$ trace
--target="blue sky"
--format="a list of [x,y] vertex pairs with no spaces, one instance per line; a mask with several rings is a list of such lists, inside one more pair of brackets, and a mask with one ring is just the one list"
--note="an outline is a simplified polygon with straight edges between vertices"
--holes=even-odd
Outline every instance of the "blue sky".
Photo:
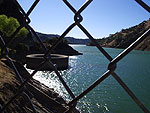
[[[94,38],[101,38],[109,36],[109,34],[113,34],[113,33],[121,31],[121,29],[130,27],[138,24],[145,20],[147,20],[150,18],[150,14],[146,11],[139,5],[134,1],[136,0],[93,0],[93,2],[80,14],[83,16],[83,20],[81,24],[87,29]],[[41,0],[35,9],[31,14],[30,17],[31,21],[30,25],[37,31],[44,33],[51,34],[58,34],[60,35],[64,32],[67,27],[71,25],[74,21],[74,15],[68,7],[64,4],[62,0]],[[77,27],[76,27],[66,36],[72,36],[76,38],[87,38],[83,32]],[[35,0],[18,0],[18,1],[24,9],[26,11],[28,10],[34,1]],[[68,0],[73,6],[77,10],[79,9],[86,0]],[[150,0],[142,0],[146,3],[150,6]]]

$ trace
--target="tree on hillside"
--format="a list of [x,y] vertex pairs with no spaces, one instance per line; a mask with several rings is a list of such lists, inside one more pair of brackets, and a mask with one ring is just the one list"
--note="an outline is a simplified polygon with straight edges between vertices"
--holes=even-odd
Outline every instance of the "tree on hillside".
[[[12,17],[9,18],[5,15],[0,15],[0,31],[3,36],[3,37],[8,38],[13,34],[20,25],[18,21],[16,21],[18,20]],[[27,29],[23,27],[18,33],[16,36],[17,37],[26,37],[28,33]]]
[[[11,41],[11,36],[16,30],[20,25],[18,21],[16,21],[18,20],[12,17],[9,17],[9,18],[5,15],[0,15],[0,34],[3,38],[6,44],[10,39]],[[12,51],[20,51],[25,52],[26,45],[24,44],[22,44],[21,48],[15,48],[15,50],[14,49],[14,47],[18,45],[20,41],[21,40],[27,36],[28,32],[28,31],[24,26],[17,34],[15,37],[16,38],[15,41],[13,41],[12,45],[9,46],[9,48],[11,51],[9,52],[13,54],[10,55],[12,56],[16,56],[14,52],[13,53],[11,52]],[[1,55],[2,44],[0,44],[0,53]]]

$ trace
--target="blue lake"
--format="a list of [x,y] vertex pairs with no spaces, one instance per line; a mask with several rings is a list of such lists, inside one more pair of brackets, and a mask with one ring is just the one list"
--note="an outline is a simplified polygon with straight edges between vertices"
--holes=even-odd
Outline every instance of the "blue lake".
[[[79,101],[77,106],[80,110],[83,113],[144,113],[128,95],[115,79],[114,79],[111,75],[102,82],[94,89],[83,98]],[[109,63],[109,62],[99,50],[95,47],[79,45],[71,45],[72,47],[82,53],[83,53],[83,55],[77,56],[73,56],[69,58],[69,69],[64,71],[60,72],[64,79],[67,83],[75,95],[76,96],[77,96],[87,88],[104,73],[107,71],[107,67]],[[150,110],[150,52],[140,51],[136,51],[134,50],[120,61],[118,62],[116,71],[115,71],[119,76],[133,92],[146,107]],[[42,82],[46,85],[50,87],[55,89],[55,91],[59,92],[63,97],[69,100],[71,99],[61,83],[59,82],[58,78],[55,73],[47,72],[39,72],[33,77],[36,79]],[[105,48],[105,49],[113,58],[123,51],[124,50],[120,49]]]

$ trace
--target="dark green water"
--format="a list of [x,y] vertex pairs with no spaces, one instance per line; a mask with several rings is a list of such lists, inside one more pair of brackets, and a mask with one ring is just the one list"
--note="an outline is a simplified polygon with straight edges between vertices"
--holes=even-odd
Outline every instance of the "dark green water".
[[[82,112],[83,113],[143,113],[143,112],[128,95],[124,90],[112,76],[111,75],[107,78],[88,94],[78,102],[78,107]],[[91,84],[96,80],[104,73],[107,71],[107,66],[109,63],[107,59],[102,55],[96,47],[83,46],[79,45],[77,46],[71,46],[80,52],[84,54],[83,55],[70,57],[69,62],[70,69],[61,72],[61,74],[69,86],[76,96],[86,89]],[[125,57],[119,62],[118,62],[116,71],[115,71],[119,76],[127,85],[139,99],[150,111],[150,52],[137,51],[133,51]],[[46,72],[39,72],[34,78],[38,79],[39,80],[50,87],[52,87],[57,91],[61,93],[61,95],[70,100],[67,93],[58,79],[54,73]],[[105,49],[113,58],[123,51],[123,50],[119,49],[115,49],[107,48]]]

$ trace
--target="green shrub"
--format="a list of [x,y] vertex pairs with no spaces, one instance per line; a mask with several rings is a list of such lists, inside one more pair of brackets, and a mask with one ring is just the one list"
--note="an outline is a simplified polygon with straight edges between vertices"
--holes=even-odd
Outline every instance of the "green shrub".
[[[9,17],[9,18],[5,15],[0,15],[0,33],[2,36],[6,44],[8,41],[9,41],[11,36],[16,30],[20,25],[18,21],[16,21],[18,20],[12,17]],[[28,30],[24,27],[21,29],[20,30],[15,37],[16,38],[18,39],[14,41],[17,41],[12,44],[14,46],[16,46],[17,43],[18,45],[18,40],[21,40],[27,36],[28,32]],[[12,46],[9,47],[10,51],[11,50],[10,54],[11,52],[11,55],[15,55],[17,53],[14,51],[19,50],[27,49],[25,46],[26,45],[20,46],[22,47],[18,46],[21,47],[16,49],[17,50],[11,49]],[[1,43],[0,45],[0,56],[1,54]]]
[[[9,18],[5,15],[0,15],[0,31],[3,35],[5,37],[10,37],[16,30],[20,25],[18,21],[16,21],[18,20],[12,17]],[[27,29],[23,27],[18,33],[16,36],[17,37],[26,37],[28,33]]]

